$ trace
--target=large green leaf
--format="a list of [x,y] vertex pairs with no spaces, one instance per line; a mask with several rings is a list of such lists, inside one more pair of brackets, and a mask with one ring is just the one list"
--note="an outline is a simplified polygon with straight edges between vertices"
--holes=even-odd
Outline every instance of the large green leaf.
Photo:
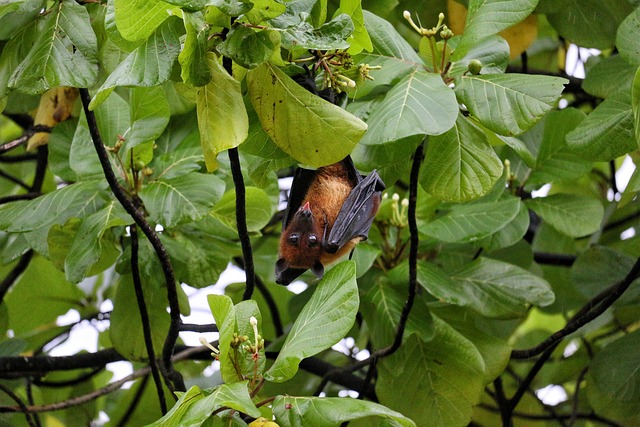
[[344,337],[354,323],[359,303],[358,292],[355,277],[355,263],[350,260],[337,265],[326,273],[309,301],[298,316],[287,337],[274,363],[264,376],[268,381],[283,382],[294,376],[302,359],[312,356],[330,347]]
[[439,199],[458,202],[468,201],[479,197],[489,191],[502,174],[503,166],[501,161],[488,142],[486,134],[481,130],[466,117],[459,115],[453,128],[441,135],[430,137],[427,147],[425,163],[421,171],[420,183],[428,193]]
[[633,12],[628,15],[620,25],[617,31],[616,45],[621,56],[634,65],[640,65],[640,47],[638,44],[638,39],[640,39],[640,8],[636,8]]
[[421,229],[422,232],[445,242],[471,242],[488,236],[503,228],[517,216],[521,203],[519,199],[508,199],[503,201],[489,202],[455,206],[452,210],[445,215],[434,220]]
[[566,79],[556,77],[536,75],[504,74],[464,76],[457,80],[456,93],[461,103],[465,104],[471,114],[479,119],[483,125],[501,135],[517,135],[525,131],[535,124],[544,114],[551,110],[563,89],[563,85],[567,83]]
[[489,36],[493,35],[522,21],[533,12],[539,0],[470,0],[468,9],[467,18],[463,35],[453,55],[453,60],[458,60],[464,57],[470,48],[479,41]]
[[[636,66],[632,65],[628,62],[620,55],[614,55],[602,59],[591,68],[588,71],[582,86],[585,92],[597,97],[605,99],[620,91],[629,91],[636,71]],[[615,79],[610,77],[616,75]]]
[[65,261],[65,273],[68,280],[75,283],[83,279],[88,273],[90,268],[99,260],[103,250],[103,246],[102,237],[107,230],[113,227],[119,226],[123,226],[133,221],[132,220],[118,202],[112,201],[101,210],[84,218],[77,232],[69,250],[69,253]]
[[546,306],[554,302],[554,295],[548,283],[543,279],[525,270],[514,265],[482,257],[468,264],[462,269],[451,274],[451,278],[457,285],[448,289],[441,287],[429,287],[429,291],[440,300],[454,304],[468,307],[488,317],[509,319],[523,316],[526,312],[530,305]]
[[158,0],[115,0],[115,14],[117,27],[119,31],[126,40],[134,41],[147,39],[158,27],[162,23],[169,17],[172,6],[164,1]]
[[[265,191],[256,187],[250,186],[245,187],[245,203],[247,228],[249,232],[257,232],[267,225],[271,219],[273,214],[273,207],[271,201]],[[231,228],[237,228],[236,221],[236,194],[235,190],[230,190],[224,194],[211,213],[213,215],[217,217]]]
[[29,53],[37,38],[38,34],[37,27],[37,23],[34,22],[26,26],[9,40],[5,44],[0,55],[0,97],[6,98],[10,90],[9,86],[9,82],[18,66]]
[[214,170],[217,164],[216,159],[218,154],[224,150],[236,147],[247,138],[249,126],[247,113],[245,109],[239,82],[232,77],[221,65],[218,58],[210,52],[208,59],[213,78],[211,83],[198,88],[196,98],[198,117],[198,128],[200,132],[200,139],[208,171]]
[[[181,20],[173,18],[163,23],[145,42],[127,56],[107,78],[95,94],[90,104],[90,108],[94,109],[103,102],[117,86],[142,86],[146,87],[160,85],[168,80],[175,62],[180,52],[180,44],[179,37],[183,29]],[[116,3],[116,13],[118,7]]]
[[247,381],[230,384],[223,384],[211,389],[202,390],[196,385],[192,386],[187,392],[183,393],[170,411],[161,418],[146,427],[168,427],[189,426],[193,427],[200,426],[208,420],[214,411],[223,407],[230,408],[254,417],[260,416],[260,412],[250,398]]
[[566,139],[567,133],[573,130],[585,119],[586,115],[579,110],[572,108],[567,108],[562,110],[552,111],[542,122],[544,126],[544,132],[537,157],[535,168],[529,179],[530,183],[534,185],[538,183],[541,185],[562,179],[567,180],[574,180],[582,176],[591,170],[592,163],[582,158],[567,146]]
[[101,181],[85,181],[67,186],[29,201],[21,201],[7,204],[0,206],[0,229],[11,232],[26,232],[57,224],[62,224],[72,217],[80,218],[95,212],[103,206],[105,201],[100,196],[105,184]]
[[234,365],[233,349],[231,347],[233,336],[236,330],[236,323],[235,308],[230,297],[223,295],[210,294],[207,297],[208,304],[213,316],[219,331],[218,346],[220,353],[218,358],[220,363],[220,372],[223,380],[228,384],[240,381]]
[[340,161],[351,152],[366,130],[366,124],[351,114],[302,88],[273,64],[267,62],[246,74],[251,102],[260,119],[263,128],[280,148],[300,162],[317,167]]
[[594,357],[587,375],[587,397],[592,407],[600,414],[618,420],[622,420],[637,416],[640,412],[640,351],[640,331],[636,330],[611,343]]
[[510,61],[509,50],[509,45],[506,40],[497,35],[493,35],[486,38],[473,45],[465,55],[464,57],[452,63],[448,75],[452,77],[457,77],[462,75],[468,71],[469,63],[473,60],[478,60],[482,65],[481,74],[494,74],[503,73]]
[[229,33],[225,41],[218,46],[219,53],[229,57],[244,68],[251,69],[255,68],[269,59],[280,46],[280,35],[277,31],[265,29],[259,31],[243,26],[239,26],[233,28]]
[[613,47],[619,25],[632,9],[631,3],[626,1],[608,0],[541,0],[540,5],[545,7],[547,18],[553,27],[563,38],[580,46],[601,49]]
[[459,108],[453,92],[443,81],[439,75],[415,69],[392,88],[388,93],[382,103],[378,104],[368,120],[369,129],[361,141],[366,145],[382,144],[418,134],[431,135],[439,135],[450,129],[455,123]]
[[[121,275],[113,303],[114,307],[110,317],[110,323],[109,334],[111,342],[116,350],[129,360],[141,361],[148,360],[140,312],[138,307],[132,274]],[[167,310],[167,298],[165,289],[152,285],[143,278],[143,289],[144,299],[147,309],[153,347],[156,355],[160,355],[169,327],[170,319]],[[142,263],[145,258],[141,258]]]
[[212,78],[206,55],[207,49],[207,32],[208,26],[204,20],[202,12],[197,12],[193,13],[183,12],[184,21],[186,30],[186,37],[183,49],[180,53],[178,59],[181,65],[181,76],[184,82],[196,86],[202,86],[208,84]]
[[131,126],[127,132],[123,135],[125,142],[124,147],[131,148],[145,142],[155,141],[162,133],[168,124],[169,120],[170,112],[168,101],[165,93],[162,87],[136,87],[131,90],[130,104],[131,112]]
[[576,129],[567,134],[566,139],[567,145],[583,158],[593,161],[608,161],[632,151],[638,149],[638,143],[635,138],[634,131],[634,121],[630,98],[628,93],[618,93],[610,97],[596,107]]
[[368,34],[364,19],[362,6],[360,0],[340,0],[340,7],[336,14],[345,13],[350,17],[354,25],[354,29],[352,34],[347,41],[350,43],[349,53],[356,54],[363,50],[371,51],[373,48],[371,40]]
[[633,81],[632,89],[631,94],[631,98],[632,110],[634,118],[634,125],[636,141],[640,144],[640,66],[636,71]]
[[345,398],[277,396],[271,406],[278,425],[282,427],[293,427],[297,426],[314,427],[324,427],[330,425],[338,425],[342,423],[367,417],[380,417],[384,419],[384,426],[409,427],[416,425],[413,421],[400,413],[389,409],[377,403],[362,400]]
[[139,193],[152,220],[166,227],[172,227],[182,222],[198,220],[208,213],[223,194],[225,184],[221,179],[214,175],[198,173],[194,172],[171,179],[154,181],[145,186]]
[[591,234],[599,229],[604,213],[604,209],[600,201],[592,197],[577,195],[559,194],[555,194],[550,196],[531,199],[526,201],[527,206],[538,214],[543,220],[551,225],[557,230],[562,233],[575,238],[585,236]]
[[89,17],[86,8],[70,0],[65,0],[56,4],[53,9],[44,17],[43,28],[38,30],[38,36],[29,53],[17,67],[9,82],[9,86],[31,94],[41,93],[50,88],[60,86],[91,87],[96,81],[98,69],[97,58],[97,40],[89,21]]
[[405,341],[400,350],[378,362],[379,377],[376,386],[376,391],[381,403],[402,413],[411,414],[412,419],[421,421],[421,425],[438,426],[466,426],[471,418],[473,405],[477,404],[483,391],[484,383],[484,361],[474,345],[443,321],[435,318],[436,336],[427,342],[414,335]]
[[282,33],[282,45],[287,49],[302,48],[306,49],[321,50],[347,49],[349,46],[348,39],[354,31],[354,25],[350,17],[345,14],[340,14],[331,21],[324,24],[318,28],[314,28],[312,24],[307,21],[303,21],[298,24],[287,29]]

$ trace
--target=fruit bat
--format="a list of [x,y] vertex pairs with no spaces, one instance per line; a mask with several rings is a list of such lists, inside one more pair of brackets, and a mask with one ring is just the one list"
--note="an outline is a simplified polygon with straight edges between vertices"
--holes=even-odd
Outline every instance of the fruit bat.
[[324,267],[352,250],[358,242],[366,239],[381,200],[381,192],[386,187],[375,170],[365,177],[358,173],[350,157],[348,156],[340,162],[313,170],[298,168],[295,173],[283,222],[283,227],[279,247],[279,254],[275,269],[277,284],[288,285],[309,268],[320,278],[324,275]]

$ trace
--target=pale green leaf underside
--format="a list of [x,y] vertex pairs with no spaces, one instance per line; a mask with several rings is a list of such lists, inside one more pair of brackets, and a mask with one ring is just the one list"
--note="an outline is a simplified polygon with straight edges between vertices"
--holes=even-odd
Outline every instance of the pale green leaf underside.
[[481,196],[489,191],[502,174],[503,164],[490,145],[485,134],[465,117],[460,115],[453,128],[439,136],[430,137],[427,147],[425,163],[421,173],[421,184],[426,191],[435,197],[444,200],[459,202],[471,200]]
[[567,80],[558,77],[511,74],[493,74],[489,75],[467,76],[462,77],[457,81],[456,94],[472,115],[478,118],[483,125],[499,134],[511,136],[518,135],[531,127],[546,113],[551,110],[560,95]]
[[599,229],[604,213],[604,209],[601,202],[594,198],[586,196],[562,194],[555,194],[550,196],[531,199],[526,201],[527,206],[534,211],[546,222],[562,233],[575,238],[582,237],[593,233]]
[[366,130],[366,124],[356,117],[339,107],[328,102],[304,89],[273,64],[267,62],[247,73],[247,80],[251,102],[262,124],[263,128],[280,148],[301,163],[316,167],[338,162],[351,152]]
[[191,173],[171,179],[154,181],[145,186],[139,194],[145,205],[152,220],[166,227],[171,227],[188,220],[195,221],[206,215],[220,198],[224,190],[225,184],[218,176],[198,173]]
[[296,320],[275,362],[265,374],[267,381],[282,382],[294,376],[301,360],[314,355],[338,342],[347,333],[354,323],[359,304],[358,291],[355,277],[355,263],[350,260],[337,265],[326,273],[311,297]]
[[458,112],[458,106],[453,91],[445,84],[439,75],[422,71],[415,69],[390,90],[383,102],[379,104],[368,119],[369,131],[363,138],[362,143],[366,145],[382,144],[418,134],[431,135],[438,135],[444,133],[454,125]]
[[170,16],[169,12],[174,6],[160,0],[115,0],[115,10],[116,24],[119,31],[126,40],[133,41],[147,39],[157,28],[162,23]]

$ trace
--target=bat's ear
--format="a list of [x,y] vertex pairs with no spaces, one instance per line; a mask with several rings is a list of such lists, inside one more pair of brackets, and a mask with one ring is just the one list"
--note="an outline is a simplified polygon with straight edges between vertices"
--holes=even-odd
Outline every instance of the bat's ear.
[[318,261],[316,261],[312,267],[311,269],[314,274],[320,279],[322,279],[324,272],[324,266]]

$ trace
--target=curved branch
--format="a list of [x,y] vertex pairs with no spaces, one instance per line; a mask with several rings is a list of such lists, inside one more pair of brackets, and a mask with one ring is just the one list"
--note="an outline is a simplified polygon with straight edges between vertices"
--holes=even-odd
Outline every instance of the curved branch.
[[31,412],[27,406],[22,400],[19,396],[18,396],[11,390],[2,384],[0,382],[0,390],[1,390],[17,403],[19,410],[24,413],[28,424],[32,427],[36,427],[36,424],[33,419]]
[[135,292],[142,325],[144,340],[150,365],[152,375],[155,385],[162,415],[166,414],[167,408],[162,381],[160,377],[159,369],[153,345],[149,315],[146,305],[140,275],[138,260],[139,249],[138,240],[137,227],[134,225],[130,227],[131,243],[131,267]]
[[171,321],[163,349],[162,359],[166,377],[170,379],[169,385],[176,390],[185,391],[186,388],[181,374],[174,369],[172,361],[172,355],[178,338],[181,319],[176,282],[173,268],[167,252],[159,237],[146,220],[142,212],[138,210],[123,188],[119,184],[111,166],[108,155],[101,138],[93,111],[89,110],[90,96],[87,88],[81,88],[79,91],[93,143],[107,181],[114,195],[123,207],[141,229],[153,247],[160,261],[165,278]]
[[561,340],[593,320],[599,316],[615,302],[627,290],[634,280],[640,277],[640,259],[639,257],[625,278],[599,294],[590,301],[569,320],[564,328],[554,333],[537,346],[527,349],[517,350],[513,350],[511,354],[511,359],[526,359],[537,355],[556,345]]
[[34,252],[31,248],[30,250],[23,254],[18,262],[14,267],[0,283],[0,304],[2,304],[4,297],[10,288],[21,274],[26,270],[33,256]]

